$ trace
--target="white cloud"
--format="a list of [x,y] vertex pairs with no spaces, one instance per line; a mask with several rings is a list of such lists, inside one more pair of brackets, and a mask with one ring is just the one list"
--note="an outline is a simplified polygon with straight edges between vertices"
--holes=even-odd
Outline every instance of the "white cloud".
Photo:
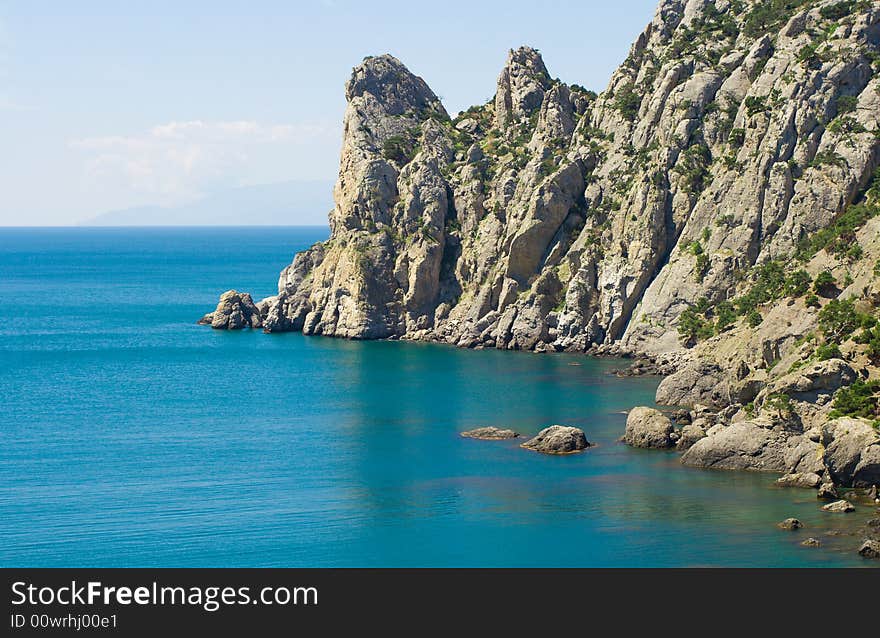
[[296,178],[297,166],[307,169],[309,155],[315,147],[338,146],[339,127],[323,122],[296,124],[264,124],[254,121],[216,121],[190,120],[164,123],[137,134],[90,137],[71,140],[69,146],[85,156],[84,177],[87,187],[97,190],[129,191],[131,199],[166,204],[175,204],[199,197],[216,188]]

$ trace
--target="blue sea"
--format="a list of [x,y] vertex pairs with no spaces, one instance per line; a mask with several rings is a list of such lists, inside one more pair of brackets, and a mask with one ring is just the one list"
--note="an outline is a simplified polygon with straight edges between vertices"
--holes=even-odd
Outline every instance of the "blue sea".
[[[0,566],[855,566],[867,564],[855,552],[861,540],[853,531],[869,514],[835,515],[820,512],[813,491],[775,489],[773,476],[682,468],[675,453],[632,450],[620,444],[627,408],[652,402],[657,379],[619,379],[608,374],[622,363],[579,356],[460,350],[447,346],[389,342],[353,342],[290,334],[216,332],[195,323],[230,288],[251,292],[256,299],[274,293],[278,274],[297,251],[328,235],[324,228],[0,229],[0,362]],[[598,447],[571,457],[548,457],[519,448],[517,443],[466,440],[459,431],[494,424],[529,434],[556,423],[581,427]],[[775,523],[791,515],[802,519],[806,529],[793,533],[776,530]],[[822,539],[826,547],[811,550],[798,544],[809,535]]]

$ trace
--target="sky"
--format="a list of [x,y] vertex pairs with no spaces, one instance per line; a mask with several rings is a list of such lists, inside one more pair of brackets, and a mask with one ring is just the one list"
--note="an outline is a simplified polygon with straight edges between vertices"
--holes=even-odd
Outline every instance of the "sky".
[[601,92],[638,34],[653,17],[656,0],[542,2],[513,0],[481,2],[452,0],[447,2],[318,0],[308,2],[253,0],[248,2],[159,0],[149,2],[0,0],[0,226],[71,225],[108,211],[148,205],[179,206],[232,188],[297,180],[335,180],[345,104],[343,88],[352,68],[368,55],[392,53],[430,85],[452,114],[490,98],[509,49],[525,44],[539,49],[552,76]]

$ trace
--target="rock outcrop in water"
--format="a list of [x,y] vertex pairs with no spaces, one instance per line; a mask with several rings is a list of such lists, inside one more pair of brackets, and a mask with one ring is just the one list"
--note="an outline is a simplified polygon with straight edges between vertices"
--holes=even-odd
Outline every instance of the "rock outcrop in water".
[[577,428],[558,425],[554,425],[540,431],[535,437],[523,443],[521,447],[546,454],[562,455],[578,452],[586,449],[591,446],[583,431]]
[[482,427],[467,431],[461,432],[460,435],[465,438],[469,438],[481,440],[504,440],[517,438],[521,435],[514,431],[509,429],[502,429],[491,426],[489,427]]
[[242,310],[214,311],[212,327],[262,326],[266,332],[292,331],[358,339],[394,338],[442,342],[463,347],[637,355],[648,362],[637,369],[670,372],[657,391],[658,403],[695,408],[689,432],[660,437],[658,447],[679,446],[690,466],[817,474],[823,481],[864,487],[877,482],[880,447],[872,422],[880,418],[880,215],[880,3],[863,0],[664,0],[601,95],[554,79],[536,50],[525,47],[510,52],[492,100],[451,118],[427,84],[390,55],[365,58],[347,81],[343,144],[329,239],[299,254],[280,276],[277,295],[261,301],[247,320]]
[[222,294],[215,310],[203,316],[198,323],[202,325],[210,325],[213,329],[224,330],[240,330],[246,328],[262,328],[262,312],[253,301],[251,295],[247,293],[240,293],[233,289]]
[[678,438],[670,419],[657,410],[644,407],[637,407],[629,412],[627,420],[623,439],[625,443],[633,447],[642,448],[652,448],[661,449],[674,447]]

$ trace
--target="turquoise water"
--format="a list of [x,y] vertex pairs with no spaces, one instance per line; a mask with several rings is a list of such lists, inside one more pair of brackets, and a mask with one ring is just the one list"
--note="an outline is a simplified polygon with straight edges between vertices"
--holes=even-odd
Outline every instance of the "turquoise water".
[[[251,291],[257,299],[274,292],[276,276],[296,251],[326,235],[326,229],[0,229],[0,384],[3,415],[0,449],[0,566],[841,566],[866,564],[853,552],[861,540],[846,533],[863,512],[842,518],[819,512],[813,492],[776,490],[771,476],[700,471],[681,467],[674,453],[636,451],[618,444],[628,407],[651,403],[656,379],[618,379],[608,374],[618,363],[573,356],[460,350],[437,345],[350,342],[299,336],[217,332],[194,324],[227,288]],[[459,430],[497,424],[530,434],[553,422],[581,427],[598,447],[576,457],[548,457],[520,449],[515,442],[483,442],[459,438]],[[808,528],[793,534],[775,530],[776,521],[796,515]],[[822,537],[829,547],[818,550],[798,546],[807,535]],[[845,532],[842,536],[823,536],[831,527]]]

